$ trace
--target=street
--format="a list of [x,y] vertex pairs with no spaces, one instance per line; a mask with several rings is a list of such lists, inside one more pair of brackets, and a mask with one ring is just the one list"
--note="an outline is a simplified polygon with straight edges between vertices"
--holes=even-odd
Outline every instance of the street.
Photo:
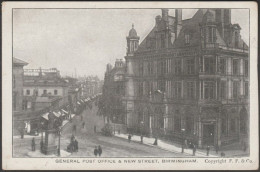
[[[124,139],[113,136],[114,137],[109,137],[101,135],[101,129],[104,125],[104,121],[102,116],[97,116],[97,107],[93,105],[92,109],[87,108],[82,114],[83,118],[82,122],[80,116],[75,116],[71,123],[66,124],[62,129],[61,140],[61,150],[66,151],[68,144],[69,146],[71,135],[72,137],[73,131],[73,126],[76,125],[76,133],[73,134],[77,138],[79,148],[77,152],[73,152],[69,157],[94,157],[94,147],[100,145],[103,150],[102,157],[177,157],[186,156],[182,154],[170,152],[153,146],[145,145],[140,143],[134,142],[128,143],[128,141]],[[14,149],[13,149],[15,157],[28,157],[27,153],[31,151],[31,138],[23,138],[25,139],[16,138],[14,141]],[[39,135],[36,139],[36,150],[40,149],[39,143],[41,138]],[[83,120],[85,123],[85,128],[82,128]],[[94,128],[95,124],[97,132],[94,132]]]

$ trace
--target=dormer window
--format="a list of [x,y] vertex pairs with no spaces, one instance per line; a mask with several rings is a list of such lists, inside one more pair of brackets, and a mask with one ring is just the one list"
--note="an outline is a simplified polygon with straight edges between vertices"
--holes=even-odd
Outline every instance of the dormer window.
[[190,44],[190,34],[185,34],[185,44]]
[[237,32],[235,32],[235,48],[238,48],[239,44],[239,33]]
[[216,39],[216,28],[212,27],[209,27],[209,31],[208,42],[211,43],[215,43]]

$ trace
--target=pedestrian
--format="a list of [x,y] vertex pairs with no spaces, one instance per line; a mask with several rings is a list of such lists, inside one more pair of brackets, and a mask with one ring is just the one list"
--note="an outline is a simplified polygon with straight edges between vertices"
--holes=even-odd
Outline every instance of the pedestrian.
[[143,135],[141,135],[141,143],[143,143]]
[[102,153],[102,149],[100,145],[98,147],[98,151],[99,157],[100,157]]
[[94,153],[95,157],[97,157],[98,151],[97,146],[95,146]]
[[216,152],[218,155],[219,148],[218,144],[217,143],[215,150],[216,148]]
[[131,139],[131,135],[129,133],[128,137],[128,141],[130,144]]
[[24,133],[23,128],[20,133],[21,133],[21,139],[25,138],[24,137]]
[[32,146],[31,144],[32,148],[32,151],[35,151],[35,138],[33,138],[32,141]]
[[118,133],[120,136],[120,130],[119,128]]
[[43,152],[43,140],[41,140],[40,145],[41,152]]
[[78,152],[78,142],[75,138],[74,144],[75,148],[75,152]]
[[208,145],[206,149],[207,151],[207,156],[209,156],[210,147]]
[[157,137],[155,137],[155,141],[154,141],[153,145],[158,145],[158,141]]
[[76,132],[76,125],[73,125],[73,132]]
[[196,146],[197,145],[193,144],[193,156],[195,156],[196,150]]
[[94,133],[96,133],[96,125],[94,125]]
[[82,128],[86,127],[85,126],[85,122],[82,123]]
[[83,120],[83,116],[81,114],[81,122]]

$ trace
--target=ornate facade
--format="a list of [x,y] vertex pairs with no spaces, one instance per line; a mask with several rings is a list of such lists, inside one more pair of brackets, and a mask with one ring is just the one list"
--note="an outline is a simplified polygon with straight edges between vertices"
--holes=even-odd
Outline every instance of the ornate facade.
[[192,18],[182,20],[182,9],[175,9],[175,17],[168,16],[168,9],[162,9],[162,16],[155,17],[155,25],[151,31],[139,45],[139,38],[134,28],[131,29],[127,38],[126,70],[126,91],[125,95],[126,107],[126,123],[128,128],[143,128],[147,134],[161,136],[163,135],[176,140],[181,139],[183,135],[189,140],[197,143],[200,147],[204,145],[222,145],[231,143],[242,140],[247,141],[249,129],[249,60],[248,47],[241,38],[240,33],[241,27],[237,24],[231,24],[231,9],[199,9]]

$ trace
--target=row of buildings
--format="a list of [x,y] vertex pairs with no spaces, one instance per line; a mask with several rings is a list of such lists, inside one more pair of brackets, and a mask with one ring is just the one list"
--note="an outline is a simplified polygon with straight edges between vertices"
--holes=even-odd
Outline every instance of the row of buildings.
[[[115,122],[124,124],[130,130],[135,130],[151,135],[164,136],[174,140],[180,140],[183,136],[187,139],[197,143],[199,147],[206,145],[217,145],[219,146],[240,141],[248,142],[249,126],[249,48],[241,38],[240,32],[241,28],[238,24],[231,24],[231,9],[199,9],[192,18],[182,20],[182,9],[175,9],[175,16],[170,16],[167,9],[162,9],[162,15],[155,16],[155,24],[148,35],[139,43],[140,38],[133,26],[127,38],[127,49],[125,60],[117,60],[114,67],[108,64],[105,76],[103,91],[103,100],[107,99],[103,106],[111,110],[110,117]],[[114,100],[110,102],[112,96]]]
[[44,114],[51,111],[55,112],[61,112],[62,115],[64,111],[66,114],[77,113],[81,110],[84,103],[82,100],[84,100],[91,96],[96,95],[98,91],[87,94],[86,95],[85,90],[90,84],[83,84],[78,81],[78,79],[66,76],[61,78],[60,71],[55,68],[47,69],[23,69],[28,63],[16,58],[13,58],[13,110],[14,134],[19,134],[17,133],[25,129],[27,133],[33,132],[39,129],[39,125],[41,117]]

